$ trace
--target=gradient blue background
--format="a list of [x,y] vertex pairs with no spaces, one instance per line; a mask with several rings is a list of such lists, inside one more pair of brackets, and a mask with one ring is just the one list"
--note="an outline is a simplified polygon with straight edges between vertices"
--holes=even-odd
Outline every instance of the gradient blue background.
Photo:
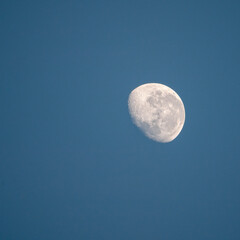
[[[2,0],[0,4],[1,55],[0,62],[0,240],[121,240],[125,239],[150,240],[240,240],[240,235],[240,106],[240,14],[240,1],[170,1],[140,1],[135,0],[111,1],[20,1]],[[173,88],[183,100],[186,110],[186,122],[180,135],[172,142],[165,145],[147,139],[132,123],[128,113],[127,102],[129,93],[136,87],[147,82],[158,82]]]

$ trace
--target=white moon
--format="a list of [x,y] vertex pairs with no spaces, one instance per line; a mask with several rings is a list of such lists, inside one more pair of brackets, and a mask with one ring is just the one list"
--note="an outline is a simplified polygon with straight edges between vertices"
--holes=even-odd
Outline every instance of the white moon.
[[143,132],[146,136],[153,140],[160,142],[169,142],[175,139],[181,131],[183,127],[185,120],[185,109],[183,103],[181,99],[175,91],[168,87],[162,84],[154,83],[149,83],[140,86],[136,88],[130,93],[128,101],[129,112],[133,121]]

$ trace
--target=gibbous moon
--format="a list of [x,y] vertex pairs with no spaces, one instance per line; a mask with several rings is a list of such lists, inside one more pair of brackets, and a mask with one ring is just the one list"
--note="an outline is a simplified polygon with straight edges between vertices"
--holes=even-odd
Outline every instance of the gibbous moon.
[[129,112],[133,121],[136,126],[140,128],[145,135],[151,139],[156,141],[165,143],[170,142],[176,138],[182,130],[185,120],[185,109],[183,103],[181,99],[175,91],[168,87],[162,84],[156,83],[147,83],[136,88],[130,93],[128,101]]

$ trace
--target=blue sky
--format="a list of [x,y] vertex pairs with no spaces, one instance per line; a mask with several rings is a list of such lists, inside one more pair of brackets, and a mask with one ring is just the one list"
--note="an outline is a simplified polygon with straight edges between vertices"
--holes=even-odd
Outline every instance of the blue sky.
[[[78,239],[91,240],[154,239],[175,240],[240,240],[240,188],[239,111],[240,17],[240,3],[236,1],[96,1],[10,1],[0,1],[1,56],[0,105],[1,116],[0,159],[0,240],[53,240]],[[149,82],[162,83],[174,89],[184,102],[186,113],[185,125],[180,135],[171,143],[163,144],[152,141],[144,136],[133,124],[128,113],[127,102],[129,93],[138,86]]]

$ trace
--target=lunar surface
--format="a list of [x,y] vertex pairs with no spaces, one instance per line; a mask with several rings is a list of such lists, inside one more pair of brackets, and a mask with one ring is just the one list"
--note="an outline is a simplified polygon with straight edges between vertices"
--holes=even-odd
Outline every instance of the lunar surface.
[[170,142],[176,138],[182,130],[185,120],[185,109],[183,103],[181,99],[175,91],[168,87],[162,84],[156,83],[147,83],[136,88],[130,93],[128,101],[129,112],[133,121],[136,126],[140,128],[145,135],[151,139],[156,141],[165,143]]

